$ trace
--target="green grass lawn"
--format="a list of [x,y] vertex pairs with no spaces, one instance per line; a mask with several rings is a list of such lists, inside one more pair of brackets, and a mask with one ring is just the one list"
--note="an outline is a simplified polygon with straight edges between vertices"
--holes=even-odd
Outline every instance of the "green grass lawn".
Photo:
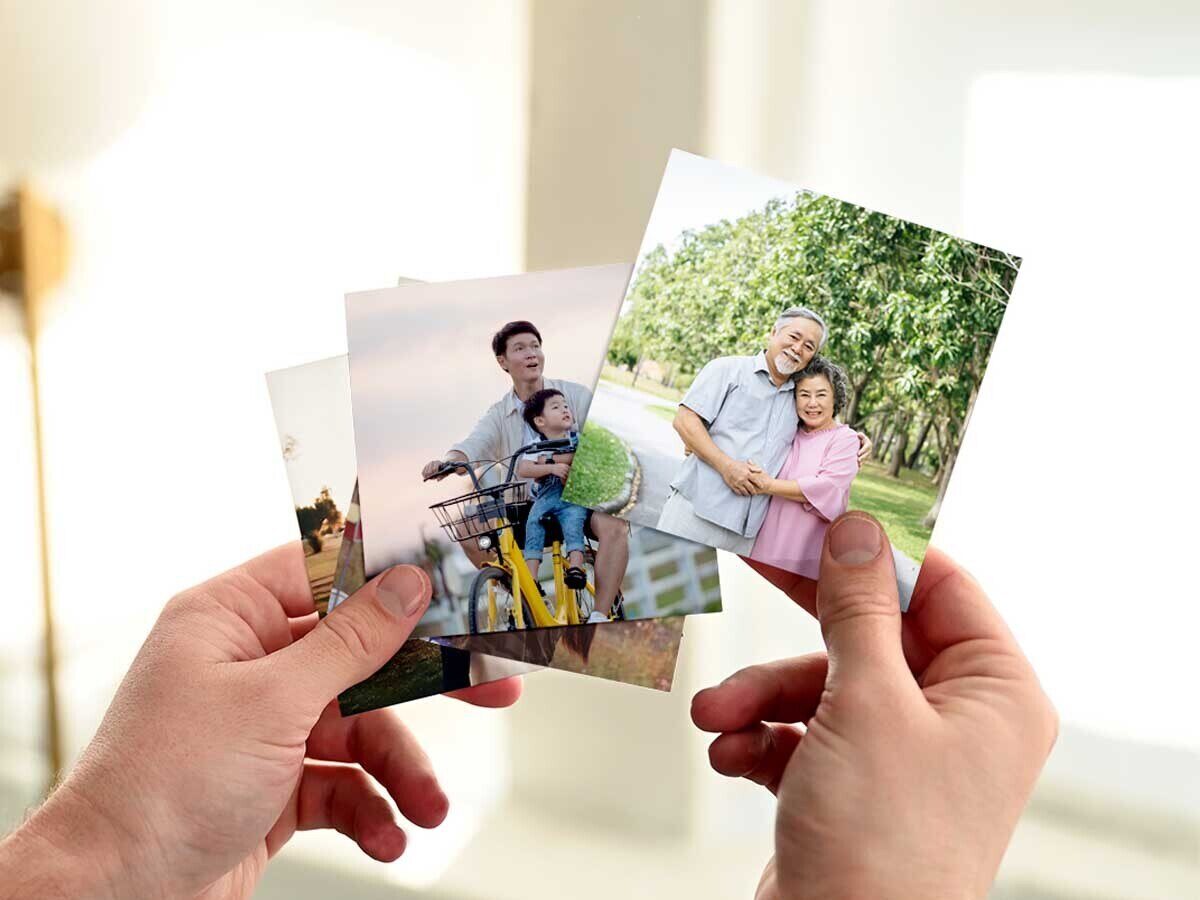
[[616,498],[623,488],[631,463],[629,456],[620,440],[608,430],[598,425],[586,423],[580,439],[568,484],[563,496],[566,501],[589,507],[593,507]]
[[669,408],[660,406],[653,404],[646,404],[645,409],[673,424],[676,413],[676,408]]
[[637,390],[677,402],[682,399],[684,392],[677,389],[668,387],[652,379],[643,377],[638,379],[637,384],[633,385],[633,373],[605,362],[600,379],[627,387],[633,387]]
[[442,675],[442,653],[437,645],[420,641],[409,641],[404,644],[394,657],[370,678],[344,691],[339,699],[344,714],[349,715],[440,692],[443,686]]
[[936,490],[925,475],[908,470],[902,470],[900,479],[890,478],[881,466],[868,462],[853,481],[849,509],[866,511],[875,516],[885,527],[893,544],[905,553],[918,561],[922,560],[932,531],[920,524],[934,502]]

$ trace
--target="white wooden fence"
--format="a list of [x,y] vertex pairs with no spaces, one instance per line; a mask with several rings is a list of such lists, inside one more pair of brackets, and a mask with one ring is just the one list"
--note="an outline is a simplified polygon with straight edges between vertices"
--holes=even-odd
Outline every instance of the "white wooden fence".
[[[716,552],[712,549],[640,526],[631,526],[630,557],[622,587],[628,619],[639,619],[698,613],[720,609],[720,596]],[[454,594],[447,603],[434,604],[422,625],[428,625],[462,616],[465,608],[465,596],[475,572],[463,553],[453,551],[446,566],[450,591]],[[552,594],[551,571],[548,561],[542,568],[545,578],[542,585]]]

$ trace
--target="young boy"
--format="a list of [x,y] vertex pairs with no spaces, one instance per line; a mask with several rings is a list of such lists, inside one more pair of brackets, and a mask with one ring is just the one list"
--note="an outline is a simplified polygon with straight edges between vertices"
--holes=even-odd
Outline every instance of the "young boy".
[[[578,433],[573,430],[573,417],[563,393],[555,389],[543,389],[534,393],[525,404],[523,417],[533,430],[545,440],[570,439],[570,449],[556,454],[527,454],[518,464],[517,475],[535,480],[532,492],[534,499],[526,524],[526,539],[523,551],[530,571],[536,579],[545,544],[545,530],[539,520],[549,512],[557,519],[562,531],[569,564],[564,578],[567,587],[576,590],[584,589],[587,583],[583,556],[585,523],[588,511],[584,507],[565,502],[561,495],[578,440]],[[593,611],[587,622],[607,621],[607,616]]]

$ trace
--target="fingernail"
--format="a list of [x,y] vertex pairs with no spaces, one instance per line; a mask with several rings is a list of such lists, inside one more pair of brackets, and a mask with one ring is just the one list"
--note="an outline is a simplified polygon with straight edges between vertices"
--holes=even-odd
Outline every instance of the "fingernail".
[[377,587],[377,595],[383,607],[397,617],[406,618],[416,613],[425,603],[428,581],[423,571],[412,565],[401,565],[393,568],[384,574]]
[[862,565],[875,559],[879,554],[882,544],[880,529],[873,520],[859,516],[848,516],[835,523],[829,534],[829,549],[831,557],[837,562],[844,565]]

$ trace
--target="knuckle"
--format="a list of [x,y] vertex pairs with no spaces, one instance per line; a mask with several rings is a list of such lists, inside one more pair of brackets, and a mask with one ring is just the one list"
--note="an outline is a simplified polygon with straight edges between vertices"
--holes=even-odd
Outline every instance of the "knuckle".
[[171,624],[183,622],[197,616],[206,616],[211,615],[217,605],[215,598],[206,590],[202,587],[188,589],[177,594],[170,598],[165,605],[160,616],[160,621]]
[[894,589],[889,590],[881,586],[870,584],[859,584],[834,594],[819,591],[817,603],[819,616],[823,626],[828,627],[842,625],[852,621],[873,618],[897,618],[900,614],[898,598]]
[[380,643],[380,627],[373,617],[361,608],[346,608],[325,618],[322,623],[341,652],[355,658],[372,657]]

